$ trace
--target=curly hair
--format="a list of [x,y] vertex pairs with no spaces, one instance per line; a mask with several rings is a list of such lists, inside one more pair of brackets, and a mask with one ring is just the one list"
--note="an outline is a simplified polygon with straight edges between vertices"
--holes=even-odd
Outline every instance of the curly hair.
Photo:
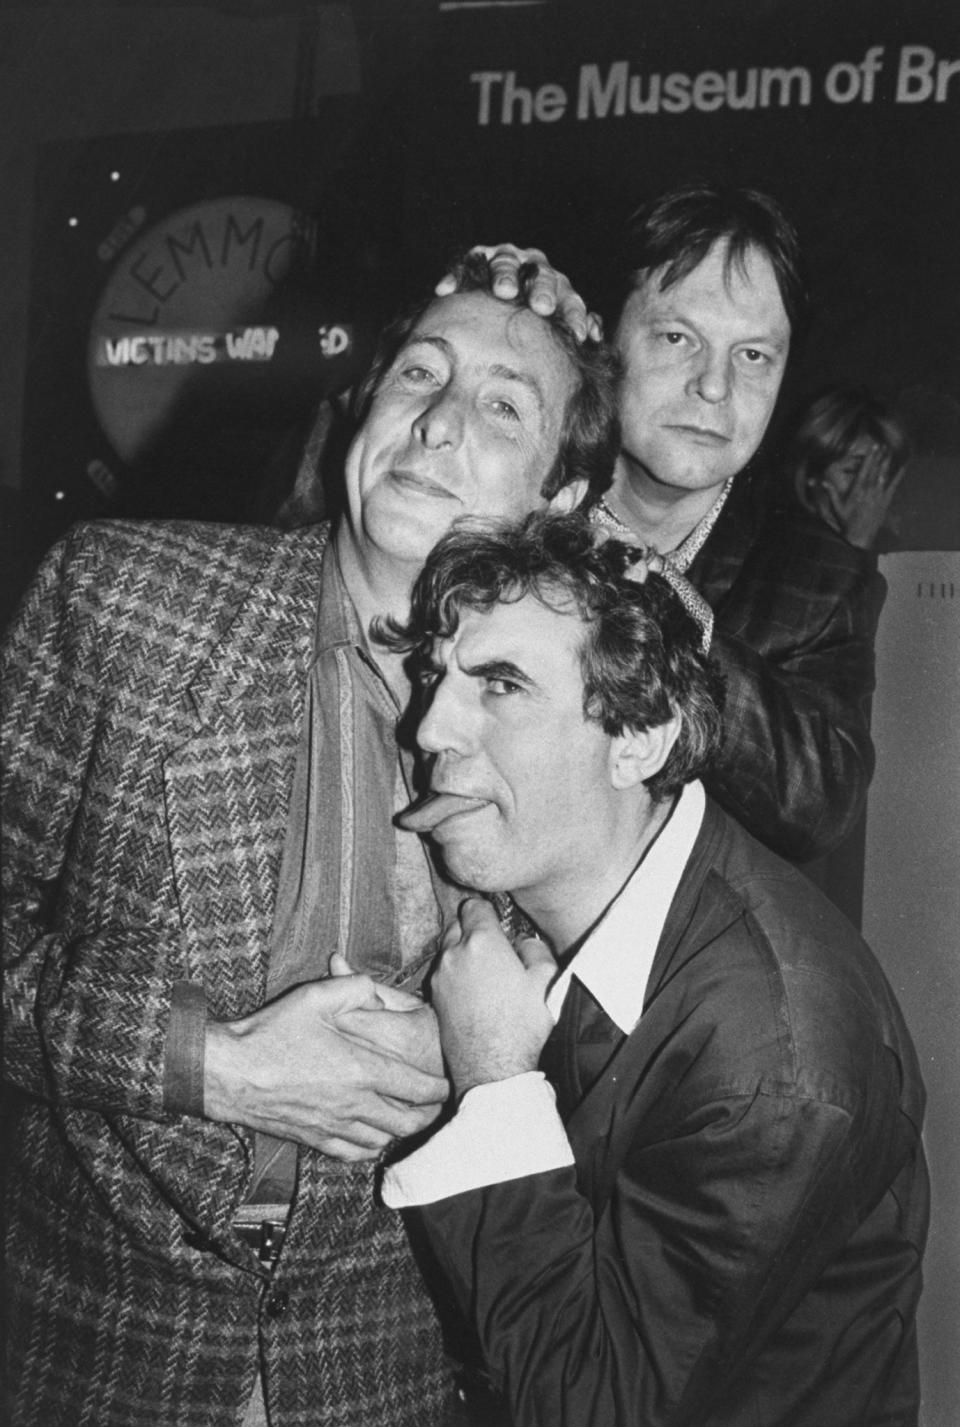
[[[583,478],[587,486],[586,505],[595,501],[610,485],[620,442],[617,396],[618,358],[606,344],[591,340],[579,341],[559,312],[537,319],[545,323],[572,366],[576,384],[564,411],[557,457],[543,482],[540,494],[549,501],[564,487]],[[379,385],[425,313],[433,304],[445,301],[432,294],[389,325],[382,334],[371,367],[357,387],[353,410],[359,424],[365,419]],[[457,282],[457,292],[493,292],[493,275],[487,258],[471,251],[457,258],[449,268]],[[516,298],[495,300],[520,311],[528,311],[526,293],[536,269],[530,264],[520,269],[521,292]]]
[[412,652],[415,659],[428,657],[435,642],[454,635],[463,610],[482,611],[532,595],[546,607],[567,614],[572,604],[585,626],[580,652],[584,715],[613,737],[631,728],[640,731],[661,725],[679,713],[681,730],[662,768],[645,783],[654,803],[672,796],[686,783],[705,774],[719,747],[722,730],[722,678],[701,647],[702,631],[664,576],[650,572],[642,584],[627,574],[645,552],[615,540],[598,540],[595,529],[580,514],[564,515],[536,512],[519,524],[490,527],[460,522],[437,543],[413,589],[409,619],[379,621],[375,636],[396,652]]

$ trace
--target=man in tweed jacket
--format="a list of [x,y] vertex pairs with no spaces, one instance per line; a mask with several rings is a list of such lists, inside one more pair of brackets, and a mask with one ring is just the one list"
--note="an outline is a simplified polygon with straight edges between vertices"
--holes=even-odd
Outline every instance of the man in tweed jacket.
[[[612,485],[596,513],[620,538],[654,546],[685,573],[715,611],[714,653],[726,679],[725,739],[707,790],[746,827],[779,854],[803,863],[831,851],[852,831],[863,805],[875,762],[868,719],[874,676],[873,640],[885,589],[873,556],[852,546],[814,518],[773,507],[748,470],[770,422],[790,352],[806,321],[807,299],[796,232],[768,195],[703,183],[680,184],[639,210],[629,224],[623,257],[623,288],[614,307],[614,342],[623,365],[619,402],[623,441]],[[503,246],[487,252],[498,273],[498,290],[510,295],[523,260],[537,260],[542,271],[534,290],[543,311],[559,296],[582,319],[583,305],[537,251]]]
[[[459,515],[515,517],[537,506],[568,507],[609,478],[616,440],[608,359],[575,343],[561,322],[493,300],[484,267],[453,297],[432,301],[389,336],[364,395],[365,415],[346,462],[348,511],[337,533],[109,522],[76,529],[47,559],[12,628],[3,655],[5,1077],[17,1096],[7,1176],[7,1420],[19,1427],[201,1427],[269,1421],[272,1427],[422,1427],[449,1421],[457,1400],[434,1309],[398,1217],[375,1202],[373,1164],[391,1140],[430,1124],[446,1095],[432,1013],[414,995],[449,896],[416,844],[412,858],[390,826],[394,807],[409,800],[410,761],[397,762],[396,730],[407,692],[402,663],[367,643],[371,615],[405,612],[410,585],[431,545]],[[256,1178],[293,1202],[257,1249],[240,1224]],[[322,981],[334,951],[364,974]]]

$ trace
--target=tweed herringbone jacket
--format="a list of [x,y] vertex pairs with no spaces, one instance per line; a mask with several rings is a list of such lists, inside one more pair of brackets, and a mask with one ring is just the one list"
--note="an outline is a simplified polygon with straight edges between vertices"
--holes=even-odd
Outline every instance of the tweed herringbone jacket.
[[163,1060],[172,986],[183,979],[204,983],[212,1016],[235,1019],[263,1002],[267,954],[326,532],[106,522],[78,528],[49,556],[10,633],[4,654],[3,863],[5,934],[5,1078],[17,1091],[14,1144],[7,1175],[10,1419],[18,1425],[212,1427],[240,1422],[261,1355],[273,1424],[414,1426],[440,1421],[448,1384],[437,1324],[397,1216],[376,1205],[371,1171],[305,1151],[286,1246],[271,1278],[229,1225],[250,1181],[251,1137],[238,1128],[163,1113]]

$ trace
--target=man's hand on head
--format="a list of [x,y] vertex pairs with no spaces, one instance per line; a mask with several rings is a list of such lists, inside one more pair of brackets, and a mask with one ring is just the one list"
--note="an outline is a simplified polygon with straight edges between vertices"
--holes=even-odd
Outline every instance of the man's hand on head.
[[347,1162],[377,1158],[393,1141],[421,1131],[434,1121],[448,1097],[449,1087],[443,1075],[436,1020],[433,1010],[411,994],[378,986],[367,975],[348,975],[296,987],[251,1015],[235,1022],[209,1024],[205,1042],[204,1112],[212,1120],[235,1123],[310,1146]]
[[482,898],[472,897],[462,903],[457,921],[445,932],[442,957],[431,980],[431,997],[438,1017],[443,1052],[458,1095],[478,1084],[501,1080],[536,1068],[543,1047],[554,1025],[546,1004],[545,995],[558,967],[546,943],[532,937],[513,945],[502,931],[494,908]]
[[[553,268],[541,249],[520,249],[511,243],[492,246],[477,245],[470,251],[487,257],[493,273],[493,295],[509,302],[524,294],[528,307],[538,315],[549,316],[558,311],[579,343],[589,338],[598,342],[602,337],[602,324],[598,315],[587,311],[585,302],[575,290],[566,276]],[[437,296],[447,296],[458,290],[456,277],[448,272],[435,287]],[[520,271],[530,266],[536,270],[527,282],[527,274]]]

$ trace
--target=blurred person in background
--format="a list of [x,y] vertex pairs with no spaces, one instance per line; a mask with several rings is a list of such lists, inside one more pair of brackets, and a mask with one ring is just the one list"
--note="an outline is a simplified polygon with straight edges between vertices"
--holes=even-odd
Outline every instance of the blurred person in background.
[[778,466],[802,507],[821,520],[852,545],[864,550],[892,547],[897,530],[888,512],[904,477],[912,448],[905,428],[888,405],[864,387],[833,386],[820,392],[799,408],[787,432]]

